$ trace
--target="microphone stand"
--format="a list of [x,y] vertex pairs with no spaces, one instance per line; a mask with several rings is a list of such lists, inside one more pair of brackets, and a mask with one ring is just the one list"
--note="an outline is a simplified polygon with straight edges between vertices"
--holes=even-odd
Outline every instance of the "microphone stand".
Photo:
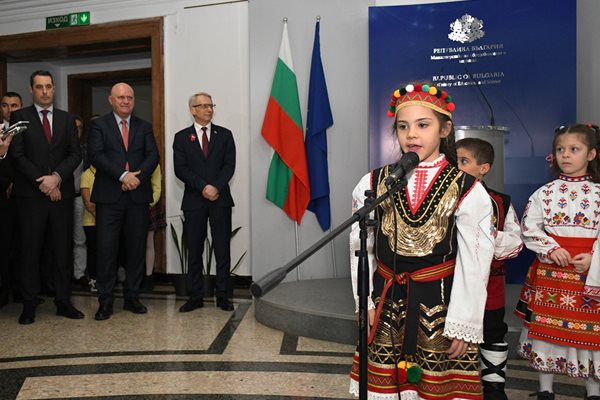
[[369,273],[367,243],[368,227],[377,225],[377,221],[367,217],[377,206],[407,185],[407,180],[404,175],[395,183],[387,187],[387,191],[375,199],[375,191],[371,190],[365,191],[365,205],[359,209],[348,219],[285,265],[269,273],[259,280],[251,284],[250,291],[255,298],[260,298],[278,285],[286,276],[290,272],[309,257],[344,231],[354,223],[359,222],[360,231],[359,235],[360,241],[360,248],[354,254],[359,257],[358,268],[359,328],[359,342],[358,346],[359,356],[359,400],[367,400],[368,326],[368,313]]

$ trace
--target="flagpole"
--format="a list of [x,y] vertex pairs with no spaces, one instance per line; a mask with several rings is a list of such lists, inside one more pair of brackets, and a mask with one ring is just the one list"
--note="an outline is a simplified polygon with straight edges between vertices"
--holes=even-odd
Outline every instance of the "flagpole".
[[[295,234],[296,253],[295,253],[297,258],[299,254],[299,245],[298,228],[298,224],[295,220],[294,222]],[[300,269],[299,266],[296,270],[297,276],[297,280],[300,281],[301,279],[300,273]]]

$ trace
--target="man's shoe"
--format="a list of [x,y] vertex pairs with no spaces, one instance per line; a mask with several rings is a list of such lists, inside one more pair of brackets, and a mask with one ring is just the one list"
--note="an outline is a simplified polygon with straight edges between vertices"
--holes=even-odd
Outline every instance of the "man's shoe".
[[128,298],[124,300],[124,304],[123,309],[126,310],[133,312],[131,313],[139,314],[143,314],[147,313],[147,307],[140,302],[139,299],[135,298]]
[[35,319],[35,310],[36,306],[35,302],[33,302],[27,301],[23,303],[23,310],[19,318],[18,323],[24,325],[28,325],[34,323]]
[[234,309],[233,305],[231,303],[228,299],[219,299],[218,297],[217,302],[217,306],[221,308],[222,310],[227,311],[233,311]]
[[104,303],[100,303],[99,307],[96,313],[94,319],[100,321],[109,319],[110,317],[113,313],[113,305],[111,304]]
[[188,301],[179,308],[179,312],[189,312],[194,310],[198,308],[202,308],[204,305],[203,298],[201,297],[191,297]]
[[74,319],[84,319],[84,314],[74,307],[71,302],[67,300],[61,301],[55,301],[56,306],[57,308],[56,315],[63,316],[67,318]]

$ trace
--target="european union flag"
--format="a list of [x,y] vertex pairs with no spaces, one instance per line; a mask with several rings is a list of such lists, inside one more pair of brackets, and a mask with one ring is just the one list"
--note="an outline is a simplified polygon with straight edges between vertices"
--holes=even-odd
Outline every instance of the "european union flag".
[[305,137],[305,145],[311,197],[307,209],[315,213],[321,227],[324,231],[329,229],[331,224],[328,171],[326,129],[333,125],[333,120],[320,52],[320,21],[316,21],[315,34],[311,65],[308,100],[307,125],[307,131]]

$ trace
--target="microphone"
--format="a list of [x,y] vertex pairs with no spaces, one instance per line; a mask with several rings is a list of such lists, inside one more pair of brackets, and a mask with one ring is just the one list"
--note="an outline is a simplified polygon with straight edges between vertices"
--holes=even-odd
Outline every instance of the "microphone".
[[417,166],[420,161],[419,156],[414,152],[408,152],[403,154],[400,160],[397,164],[395,169],[387,176],[384,182],[386,186],[390,186],[394,184],[408,173]]
[[10,126],[4,130],[0,132],[1,133],[3,138],[5,138],[11,135],[15,135],[20,133],[28,129],[27,123],[28,125],[29,121],[20,121]]
[[4,139],[8,137],[9,136],[18,134],[28,129],[28,127],[24,125],[19,125],[21,126],[16,126],[8,129],[2,132],[2,138]]

